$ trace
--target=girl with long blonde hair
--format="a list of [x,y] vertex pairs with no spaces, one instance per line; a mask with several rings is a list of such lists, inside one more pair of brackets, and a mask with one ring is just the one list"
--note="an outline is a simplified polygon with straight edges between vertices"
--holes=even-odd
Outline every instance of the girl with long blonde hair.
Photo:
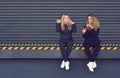
[[[98,54],[100,50],[100,44],[101,42],[98,36],[99,35],[100,25],[99,21],[95,15],[91,14],[87,16],[87,21],[85,26],[83,27],[82,32],[84,40],[84,44],[85,52],[89,60],[89,63],[87,65],[90,71],[93,72],[94,72],[94,68],[96,68],[97,67],[96,60]],[[93,49],[93,52],[90,51],[90,47],[94,48]]]
[[62,56],[62,60],[63,60],[60,66],[62,68],[66,68],[64,69],[69,70],[70,66],[69,68],[70,63],[69,60],[69,56],[72,50],[73,42],[73,40],[72,33],[77,31],[76,25],[75,24],[71,19],[69,15],[65,13],[65,14],[62,15],[61,19],[58,19],[56,25],[56,32],[60,32],[60,38],[59,43],[60,49]]

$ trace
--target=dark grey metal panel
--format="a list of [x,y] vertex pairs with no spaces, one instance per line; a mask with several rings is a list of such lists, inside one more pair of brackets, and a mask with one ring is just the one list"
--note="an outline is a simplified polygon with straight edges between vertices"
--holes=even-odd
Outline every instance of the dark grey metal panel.
[[81,28],[84,26],[86,19],[87,14],[92,13],[93,13],[97,16],[101,23],[101,26],[100,37],[102,41],[102,43],[120,43],[120,25],[119,27],[120,21],[120,2],[0,2],[0,43],[30,43],[28,42],[33,43],[58,43],[59,37],[59,33],[56,33],[55,31],[55,27],[56,19],[61,17],[60,16],[64,13],[68,12],[73,20],[77,24],[78,32],[74,34],[73,35],[76,44],[77,43],[82,43],[83,41],[83,39],[81,35]]
[[[74,41],[76,43],[83,43],[83,40],[81,32],[82,27],[85,25],[86,20],[86,16],[91,13],[95,14],[97,16],[101,23],[100,38],[102,41],[102,43],[119,44],[120,44],[120,25],[119,27],[120,21],[120,2],[73,2],[66,2],[62,1],[64,2],[0,2],[0,43],[10,43],[14,44],[21,43],[19,44],[26,43],[58,43],[59,37],[59,33],[56,33],[55,31],[56,19],[60,18],[63,13],[69,13],[74,22],[76,23],[77,27],[77,33],[73,33]],[[45,51],[43,50],[40,51],[36,50],[33,51],[29,50],[28,51],[24,50],[20,51],[21,50],[1,50],[0,53],[0,58],[60,58],[61,56],[60,52],[55,50],[50,51],[50,50]],[[99,58],[119,58],[119,50],[114,51],[112,50],[103,50],[105,51],[101,51],[98,57]],[[73,58],[86,58],[85,53],[81,51],[78,50],[78,51],[73,50],[70,57]]]

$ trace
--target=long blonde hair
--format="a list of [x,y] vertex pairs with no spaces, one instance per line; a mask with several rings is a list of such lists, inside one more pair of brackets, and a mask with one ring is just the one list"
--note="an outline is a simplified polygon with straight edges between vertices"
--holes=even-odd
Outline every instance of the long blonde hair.
[[[71,20],[70,16],[66,13],[62,15],[61,20],[61,29],[64,30],[65,28],[65,24],[64,19],[66,15],[68,16],[70,21],[71,21]],[[71,30],[72,28],[72,24],[70,22],[66,25],[68,25],[68,29]]]
[[[96,29],[100,28],[100,23],[96,16],[92,14],[91,14],[87,16],[87,19],[90,15],[91,16],[93,20],[92,25],[95,30],[98,30]],[[88,24],[88,21],[87,22]]]

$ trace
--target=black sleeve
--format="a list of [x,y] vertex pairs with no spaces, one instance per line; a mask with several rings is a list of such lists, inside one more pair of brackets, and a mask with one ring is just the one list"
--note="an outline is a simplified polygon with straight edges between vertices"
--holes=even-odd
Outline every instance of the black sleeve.
[[61,30],[61,24],[60,23],[56,23],[56,32],[60,32]]
[[[82,34],[82,37],[85,38],[86,34],[87,32],[88,34],[87,30],[85,34]],[[85,25],[82,29],[86,27]]]
[[99,29],[100,31],[99,27],[97,30],[92,29],[91,32],[92,35],[94,36],[98,36],[99,34]]
[[86,34],[82,34],[83,38],[86,38],[88,35],[89,31],[88,30],[84,33]]
[[77,28],[76,24],[72,24],[72,32],[77,32]]
[[88,35],[92,34],[90,35],[95,36],[97,37],[99,34],[100,28],[96,29],[98,30],[93,29],[89,30],[87,30],[85,34],[81,35],[84,37],[82,38],[86,38]]
[[85,34],[82,34],[82,37],[85,38]]

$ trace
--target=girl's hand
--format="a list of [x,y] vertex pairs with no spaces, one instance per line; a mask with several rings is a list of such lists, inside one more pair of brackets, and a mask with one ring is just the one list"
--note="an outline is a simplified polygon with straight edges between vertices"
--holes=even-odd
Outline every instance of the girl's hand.
[[59,23],[62,21],[59,19],[57,19],[56,22]]
[[86,27],[88,30],[93,29],[93,26],[89,24],[86,24]]
[[71,24],[74,24],[73,20],[72,22],[71,20]]
[[70,25],[71,24],[73,24],[75,23],[71,20],[69,20]]
[[89,24],[87,24],[86,26],[88,29],[90,29],[88,28],[93,29],[93,26]]

